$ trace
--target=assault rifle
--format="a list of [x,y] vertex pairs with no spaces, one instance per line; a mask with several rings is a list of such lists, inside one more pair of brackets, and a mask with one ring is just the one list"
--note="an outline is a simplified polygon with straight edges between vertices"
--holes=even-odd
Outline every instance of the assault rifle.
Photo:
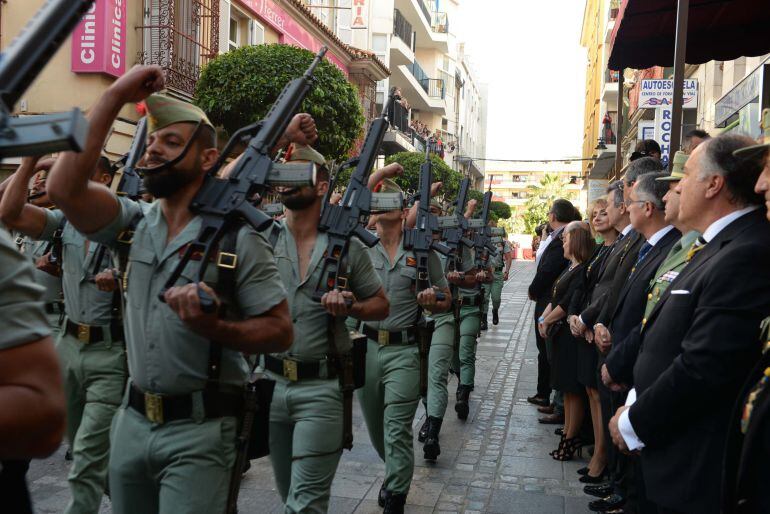
[[0,157],[43,155],[61,151],[81,151],[85,142],[89,124],[79,109],[70,112],[21,117],[13,117],[9,114],[18,100],[64,42],[95,0],[48,0],[0,56]]
[[383,139],[389,125],[388,114],[389,106],[393,101],[394,89],[392,89],[380,116],[372,122],[359,155],[342,164],[337,173],[347,168],[354,168],[348,185],[342,198],[338,204],[332,205],[325,201],[318,229],[327,234],[328,244],[319,281],[314,292],[313,299],[319,302],[325,293],[339,287],[346,287],[346,281],[340,281],[338,276],[341,263],[348,251],[351,237],[356,237],[370,248],[376,245],[379,239],[365,228],[365,224],[370,214],[372,194],[368,187],[368,179],[375,163]]
[[[444,255],[450,255],[451,249],[446,245],[434,239],[434,235],[440,232],[437,217],[430,212],[431,187],[432,179],[432,164],[430,160],[431,140],[426,146],[426,158],[420,169],[419,188],[419,206],[417,214],[415,227],[404,230],[404,248],[411,251],[415,254],[417,271],[416,290],[419,292],[431,287],[428,264],[430,251],[434,250]],[[436,292],[437,301],[443,301],[445,296],[442,292]]]
[[[233,135],[190,204],[191,211],[201,217],[201,229],[195,240],[188,246],[159,295],[162,302],[166,290],[177,282],[193,255],[202,255],[197,280],[202,281],[209,262],[222,237],[229,231],[244,221],[259,231],[265,229],[273,220],[251,203],[256,199],[256,204],[269,186],[300,187],[313,184],[315,177],[315,164],[275,164],[270,154],[284,133],[289,123],[314,85],[313,73],[327,51],[327,47],[322,47],[302,77],[296,78],[286,85],[264,119],[256,124],[242,128]],[[248,137],[248,145],[228,177],[222,178],[216,176],[235,146]],[[198,294],[202,310],[206,312],[213,312],[215,305],[213,298],[198,287]],[[220,256],[220,261],[226,256],[229,262],[217,262],[220,266],[235,267],[237,255]]]
[[142,117],[137,124],[134,137],[132,141],[128,152],[121,160],[124,164],[122,168],[116,175],[120,174],[120,179],[116,194],[125,196],[131,199],[139,199],[143,191],[142,182],[142,178],[137,171],[137,165],[142,158],[146,150],[147,127],[146,122],[146,117]]
[[473,243],[474,243],[476,266],[480,271],[486,267],[490,253],[495,255],[497,250],[491,240],[491,231],[488,225],[490,203],[491,203],[492,192],[488,191],[484,194],[481,218],[469,220],[469,227],[474,229]]
[[468,229],[468,221],[464,215],[470,183],[470,178],[465,178],[461,182],[457,198],[456,198],[453,215],[447,216],[439,217],[439,226],[443,227],[442,239],[446,245],[450,248],[451,252],[448,263],[448,271],[457,271],[457,264],[462,262],[462,245],[472,249],[474,242],[464,234]]

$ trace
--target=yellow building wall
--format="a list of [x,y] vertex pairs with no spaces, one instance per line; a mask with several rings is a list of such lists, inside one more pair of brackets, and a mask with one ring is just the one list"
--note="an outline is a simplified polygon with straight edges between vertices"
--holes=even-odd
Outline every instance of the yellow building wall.
[[[584,128],[582,157],[586,159],[594,156],[598,138],[598,129],[600,121],[601,91],[602,76],[604,71],[602,62],[603,46],[604,19],[602,15],[609,7],[609,0],[586,0],[581,39],[581,45],[587,49],[587,64],[584,113]],[[590,166],[590,161],[584,161],[583,170],[585,174]]]

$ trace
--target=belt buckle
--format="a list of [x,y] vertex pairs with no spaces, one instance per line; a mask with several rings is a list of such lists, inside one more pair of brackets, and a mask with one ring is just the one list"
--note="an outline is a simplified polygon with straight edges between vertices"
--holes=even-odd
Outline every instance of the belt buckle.
[[78,324],[77,335],[78,340],[83,344],[87,344],[91,342],[90,335],[90,325]]
[[217,260],[217,266],[226,269],[235,269],[237,261],[237,255],[232,253],[224,252],[219,252]]
[[124,230],[119,233],[117,237],[117,242],[129,245],[133,243],[134,230]]
[[283,359],[283,376],[291,381],[298,382],[298,370],[297,361],[289,359]]
[[390,332],[386,330],[378,330],[378,344],[381,346],[386,346],[390,344]]
[[153,423],[161,424],[164,423],[163,404],[163,399],[161,395],[146,392],[144,393],[145,411],[145,415],[147,419]]

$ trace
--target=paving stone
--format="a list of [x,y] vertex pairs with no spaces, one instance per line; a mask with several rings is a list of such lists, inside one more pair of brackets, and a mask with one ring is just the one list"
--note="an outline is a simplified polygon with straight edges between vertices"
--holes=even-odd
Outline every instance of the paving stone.
[[523,491],[497,490],[493,492],[487,508],[487,513],[512,513],[525,514],[560,513],[564,511],[564,499],[557,496],[549,496]]

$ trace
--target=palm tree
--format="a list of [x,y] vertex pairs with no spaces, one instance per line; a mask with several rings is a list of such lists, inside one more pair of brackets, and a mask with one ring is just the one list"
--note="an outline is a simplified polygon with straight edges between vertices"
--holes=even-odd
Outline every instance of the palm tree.
[[573,202],[576,196],[567,189],[568,181],[556,174],[546,173],[540,181],[538,185],[528,185],[529,197],[525,205],[525,210],[521,219],[525,233],[533,234],[537,226],[548,220],[548,211],[555,200],[561,198],[565,198]]

